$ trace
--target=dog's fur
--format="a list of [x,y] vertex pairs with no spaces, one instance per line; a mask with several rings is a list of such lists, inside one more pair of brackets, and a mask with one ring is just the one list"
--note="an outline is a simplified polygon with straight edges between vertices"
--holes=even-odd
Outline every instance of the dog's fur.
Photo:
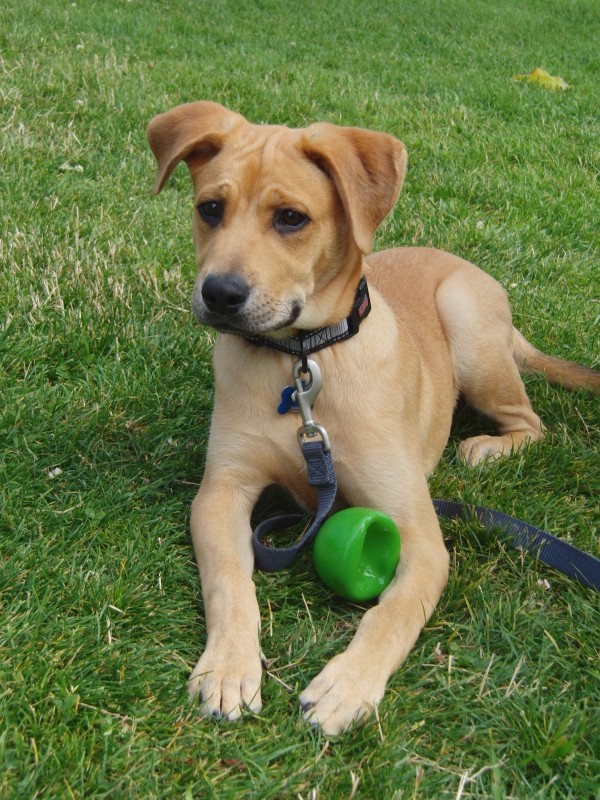
[[205,474],[192,508],[191,532],[201,578],[208,634],[205,651],[190,676],[189,691],[201,694],[204,712],[235,719],[245,707],[256,713],[261,709],[260,617],[253,580],[250,514],[262,490],[273,483],[285,486],[306,508],[315,509],[296,435],[297,415],[275,413],[280,393],[290,381],[293,357],[247,343],[242,334],[283,335],[336,323],[348,315],[361,274],[367,274],[373,308],[357,336],[317,353],[325,384],[315,406],[315,417],[328,432],[343,503],[376,508],[394,517],[402,534],[402,556],[395,578],[376,605],[367,610],[348,649],[334,658],[299,697],[307,720],[336,735],[375,708],[390,676],[406,657],[437,604],[448,578],[449,560],[425,480],[438,461],[447,441],[458,394],[498,423],[499,436],[476,436],[460,444],[460,455],[471,465],[515,450],[542,437],[543,428],[526,395],[518,370],[543,371],[549,379],[570,387],[600,388],[599,373],[540,353],[513,327],[505,291],[491,277],[460,258],[429,248],[398,248],[367,257],[376,228],[393,206],[401,188],[407,160],[404,144],[387,134],[320,123],[301,129],[250,124],[241,116],[209,101],[182,105],[152,119],[147,134],[159,167],[154,191],[158,194],[179,162],[187,162],[195,190],[194,232],[199,272],[191,303],[198,321],[230,335],[218,335],[214,352],[215,400]]

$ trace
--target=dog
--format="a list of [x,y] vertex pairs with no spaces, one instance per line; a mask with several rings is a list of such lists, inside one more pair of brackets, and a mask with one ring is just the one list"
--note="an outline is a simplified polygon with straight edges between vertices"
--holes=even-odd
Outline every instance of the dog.
[[[404,661],[439,600],[448,580],[449,560],[426,481],[445,448],[458,395],[498,424],[499,434],[470,437],[459,445],[459,456],[470,465],[509,454],[543,437],[544,429],[527,396],[520,371],[541,372],[562,386],[600,391],[600,372],[540,353],[513,326],[506,293],[494,279],[470,263],[442,251],[426,248],[399,248],[370,254],[375,231],[394,205],[402,185],[408,158],[403,143],[387,133],[320,123],[301,129],[255,124],[214,102],[202,101],[179,106],[150,120],[147,135],[159,169],[152,192],[158,194],[179,162],[186,162],[194,185],[193,233],[199,270],[191,301],[196,319],[218,331],[214,349],[215,398],[204,476],[191,510],[191,536],[200,574],[207,629],[206,649],[190,675],[189,693],[200,695],[203,713],[235,720],[245,711],[260,712],[263,658],[259,639],[260,617],[254,585],[250,517],[260,493],[272,483],[285,487],[303,507],[314,511],[316,503],[297,441],[298,416],[276,412],[280,392],[289,382],[295,357],[275,349],[284,338],[339,324],[350,314],[362,276],[367,276],[371,308],[356,335],[325,348],[315,356],[323,375],[323,387],[314,411],[329,436],[342,505],[371,507],[391,515],[402,533],[402,555],[394,579],[375,604],[366,611],[348,648],[333,658],[299,696],[304,718],[328,735],[339,734],[375,710],[390,677]],[[275,347],[256,345],[257,335]]]

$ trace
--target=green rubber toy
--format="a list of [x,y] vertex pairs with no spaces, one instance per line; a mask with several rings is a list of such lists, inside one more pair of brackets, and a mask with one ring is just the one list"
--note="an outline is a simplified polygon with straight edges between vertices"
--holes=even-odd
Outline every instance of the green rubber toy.
[[397,526],[389,516],[371,509],[354,507],[333,514],[321,527],[314,541],[313,554],[316,571],[323,582],[336,593],[349,600],[362,602],[379,596],[393,578],[400,558],[400,536]]

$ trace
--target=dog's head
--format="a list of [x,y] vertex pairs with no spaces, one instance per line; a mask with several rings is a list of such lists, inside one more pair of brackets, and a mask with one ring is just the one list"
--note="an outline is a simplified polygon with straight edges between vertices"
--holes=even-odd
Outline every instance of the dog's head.
[[183,160],[190,170],[195,192],[194,231],[199,271],[191,302],[198,321],[228,333],[285,335],[294,329],[310,329],[337,322],[349,314],[362,269],[362,256],[370,251],[376,228],[394,205],[403,181],[407,158],[403,144],[388,134],[321,123],[302,129],[250,124],[241,116],[209,101],[181,105],[152,119],[148,127],[148,139],[159,166],[153,193],[160,192],[177,164]]

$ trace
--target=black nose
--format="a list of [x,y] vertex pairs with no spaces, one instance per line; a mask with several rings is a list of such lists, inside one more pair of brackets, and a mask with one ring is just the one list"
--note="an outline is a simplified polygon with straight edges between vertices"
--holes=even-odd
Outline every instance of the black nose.
[[237,313],[242,307],[250,295],[250,288],[243,277],[235,274],[216,275],[208,275],[203,284],[201,292],[204,303],[209,311],[225,316]]

